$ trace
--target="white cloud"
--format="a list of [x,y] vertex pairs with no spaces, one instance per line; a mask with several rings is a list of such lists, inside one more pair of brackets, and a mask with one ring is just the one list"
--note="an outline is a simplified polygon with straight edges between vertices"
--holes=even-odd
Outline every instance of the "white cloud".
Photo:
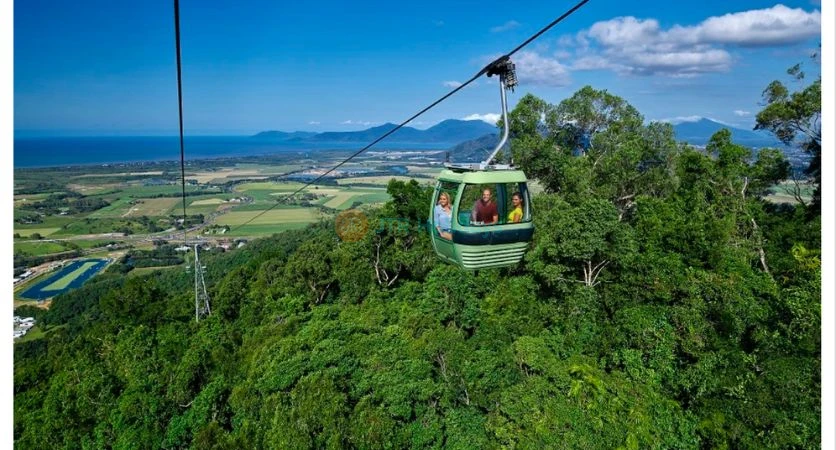
[[319,125],[322,123],[319,121],[309,121],[308,124],[311,125]]
[[678,116],[670,118],[664,118],[656,120],[659,122],[666,122],[674,124],[677,124],[685,122],[696,122],[702,119],[704,117],[697,115],[690,116]]
[[365,121],[360,121],[350,120],[351,119],[341,122],[342,125],[355,125],[368,126],[377,124],[377,122]]
[[692,36],[681,31],[681,27],[663,31],[655,19],[640,20],[633,17],[621,17],[610,20],[596,23],[587,31],[580,33],[579,37],[595,44],[589,48],[588,54],[580,54],[571,67],[577,70],[590,70],[609,69],[621,74],[649,75],[660,74],[681,77],[693,76],[701,73],[726,71],[731,67],[732,56],[725,50],[694,42]]
[[567,50],[573,50],[576,58],[570,67],[576,70],[594,70],[607,69],[622,74],[650,75],[661,74],[676,77],[687,77],[710,72],[721,72],[729,70],[735,60],[727,49],[737,47],[764,46],[780,46],[798,43],[820,34],[821,16],[819,11],[807,12],[800,8],[792,9],[782,5],[777,5],[770,8],[746,11],[708,18],[696,25],[690,26],[675,25],[667,29],[662,28],[657,20],[631,17],[621,17],[599,22],[573,36],[563,36],[557,42],[561,48],[555,53],[564,56]]
[[645,44],[654,42],[659,34],[659,25],[657,21],[653,19],[643,20],[636,19],[635,17],[620,17],[610,20],[598,22],[592,25],[587,34],[601,44],[608,47],[622,46],[626,43],[635,44]]
[[510,20],[502,25],[493,27],[489,30],[493,33],[498,33],[508,31],[516,28],[520,26],[520,23],[514,20]]
[[443,86],[450,88],[456,88],[462,85],[462,83],[458,81],[453,80],[451,81],[445,81],[441,84],[443,84]]
[[553,86],[566,86],[570,84],[569,69],[555,58],[544,57],[535,52],[529,51],[522,51],[514,59],[517,75],[519,82]]
[[733,110],[734,114],[740,117],[743,117],[751,115],[751,112],[743,110]]
[[460,120],[481,120],[490,124],[494,126],[501,117],[501,115],[497,113],[488,113],[484,114],[472,114],[465,117]]
[[821,35],[821,14],[818,10],[811,12],[807,12],[800,8],[791,9],[783,5],[779,4],[767,9],[753,10],[728,14],[718,17],[712,17],[707,19],[695,28],[701,41],[732,44],[744,46],[766,46],[793,44]]
[[438,123],[437,121],[425,121],[417,120],[409,123],[410,126],[418,126],[427,127],[432,126]]

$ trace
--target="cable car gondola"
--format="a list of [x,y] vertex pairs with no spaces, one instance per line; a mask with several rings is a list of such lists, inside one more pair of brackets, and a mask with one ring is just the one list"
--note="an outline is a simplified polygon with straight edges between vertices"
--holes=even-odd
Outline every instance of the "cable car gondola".
[[[527,176],[524,172],[506,164],[492,164],[494,158],[507,141],[509,133],[507,109],[506,89],[512,89],[516,84],[514,66],[507,57],[494,62],[487,72],[488,76],[499,75],[503,125],[503,135],[497,146],[484,162],[469,164],[445,164],[445,168],[438,177],[430,208],[430,228],[434,250],[441,259],[470,270],[515,265],[522,259],[532,238],[534,230]],[[450,208],[450,214],[445,213],[447,202]],[[445,210],[437,212],[437,206]]]

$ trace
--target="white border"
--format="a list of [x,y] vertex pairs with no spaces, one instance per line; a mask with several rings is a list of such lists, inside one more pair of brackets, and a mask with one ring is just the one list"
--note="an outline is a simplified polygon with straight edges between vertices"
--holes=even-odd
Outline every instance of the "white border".
[[13,341],[12,337],[13,293],[12,275],[13,263],[13,220],[13,112],[14,106],[13,97],[14,93],[13,76],[13,28],[14,18],[13,1],[4,1],[0,7],[0,100],[0,147],[4,161],[0,170],[0,209],[7,211],[0,222],[0,279],[1,299],[8,313],[0,316],[0,335],[1,349],[0,360],[7,362],[0,378],[2,387],[6,393],[0,407],[0,447],[13,448],[13,403],[14,399],[13,382]]
[[834,42],[834,32],[836,9],[833,0],[822,1],[822,47],[821,51],[822,71],[822,217],[821,225],[822,235],[822,340],[821,357],[822,371],[821,376],[822,390],[821,394],[822,408],[822,437],[821,448],[836,448],[836,433],[833,426],[836,422],[834,390],[834,383],[836,376],[834,369],[834,315],[834,270],[836,266],[833,259],[836,255],[834,244],[834,231],[836,227],[834,220],[834,185],[832,176],[836,175],[834,164],[836,157],[834,153],[834,121],[836,117],[834,113],[834,55],[836,49]]
[[[834,82],[834,55],[836,48],[834,33],[836,26],[836,6],[832,0],[822,1],[822,144],[823,148],[822,163],[822,314],[821,382],[822,386],[821,448],[836,448],[836,397],[834,393],[836,382],[836,372],[834,368],[836,344],[834,328],[836,321],[834,314],[834,284],[836,248],[834,244],[836,227],[834,219],[836,195],[831,177],[836,175],[835,161],[836,141],[836,120]],[[0,144],[5,162],[0,169],[5,175],[0,183],[0,202],[7,213],[4,220],[0,221],[0,231],[2,246],[0,261],[0,286],[5,285],[0,296],[0,301],[4,301],[8,312],[5,318],[0,317],[0,341],[6,343],[0,346],[0,360],[8,362],[0,375],[1,384],[6,394],[0,407],[0,436],[4,436],[6,445],[0,444],[1,448],[13,448],[13,381],[12,328],[10,318],[13,308],[12,287],[11,283],[12,263],[13,163],[13,121],[14,101],[13,67],[14,35],[13,31],[14,17],[13,1],[0,2],[0,94],[0,127]]]

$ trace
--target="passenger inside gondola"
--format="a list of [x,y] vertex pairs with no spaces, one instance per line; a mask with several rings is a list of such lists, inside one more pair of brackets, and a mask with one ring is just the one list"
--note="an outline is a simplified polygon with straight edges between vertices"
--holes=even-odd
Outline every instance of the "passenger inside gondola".
[[449,195],[445,192],[441,192],[439,196],[438,201],[434,209],[434,222],[439,235],[440,236],[445,239],[452,240],[451,227],[451,223],[452,207]]
[[516,191],[512,196],[512,209],[509,213],[507,223],[517,223],[522,222],[524,215],[524,206],[521,193]]
[[492,225],[498,223],[498,211],[496,203],[492,200],[492,193],[490,189],[484,189],[481,198],[475,201],[472,209],[471,218],[472,225]]

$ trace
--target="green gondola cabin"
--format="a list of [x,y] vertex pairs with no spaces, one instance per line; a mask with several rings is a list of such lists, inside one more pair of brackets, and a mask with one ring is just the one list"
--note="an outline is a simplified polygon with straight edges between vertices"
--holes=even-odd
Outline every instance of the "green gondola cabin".
[[[449,169],[439,174],[430,212],[430,228],[433,246],[439,257],[449,262],[470,270],[515,265],[523,258],[534,231],[526,174],[518,170],[476,171]],[[474,220],[476,203],[487,188],[497,209],[497,223],[485,224]],[[442,192],[446,192],[451,200],[452,214],[449,233],[444,236],[440,233],[434,211]],[[523,213],[520,222],[510,222],[509,213],[513,210],[512,197],[516,192],[521,196]]]

